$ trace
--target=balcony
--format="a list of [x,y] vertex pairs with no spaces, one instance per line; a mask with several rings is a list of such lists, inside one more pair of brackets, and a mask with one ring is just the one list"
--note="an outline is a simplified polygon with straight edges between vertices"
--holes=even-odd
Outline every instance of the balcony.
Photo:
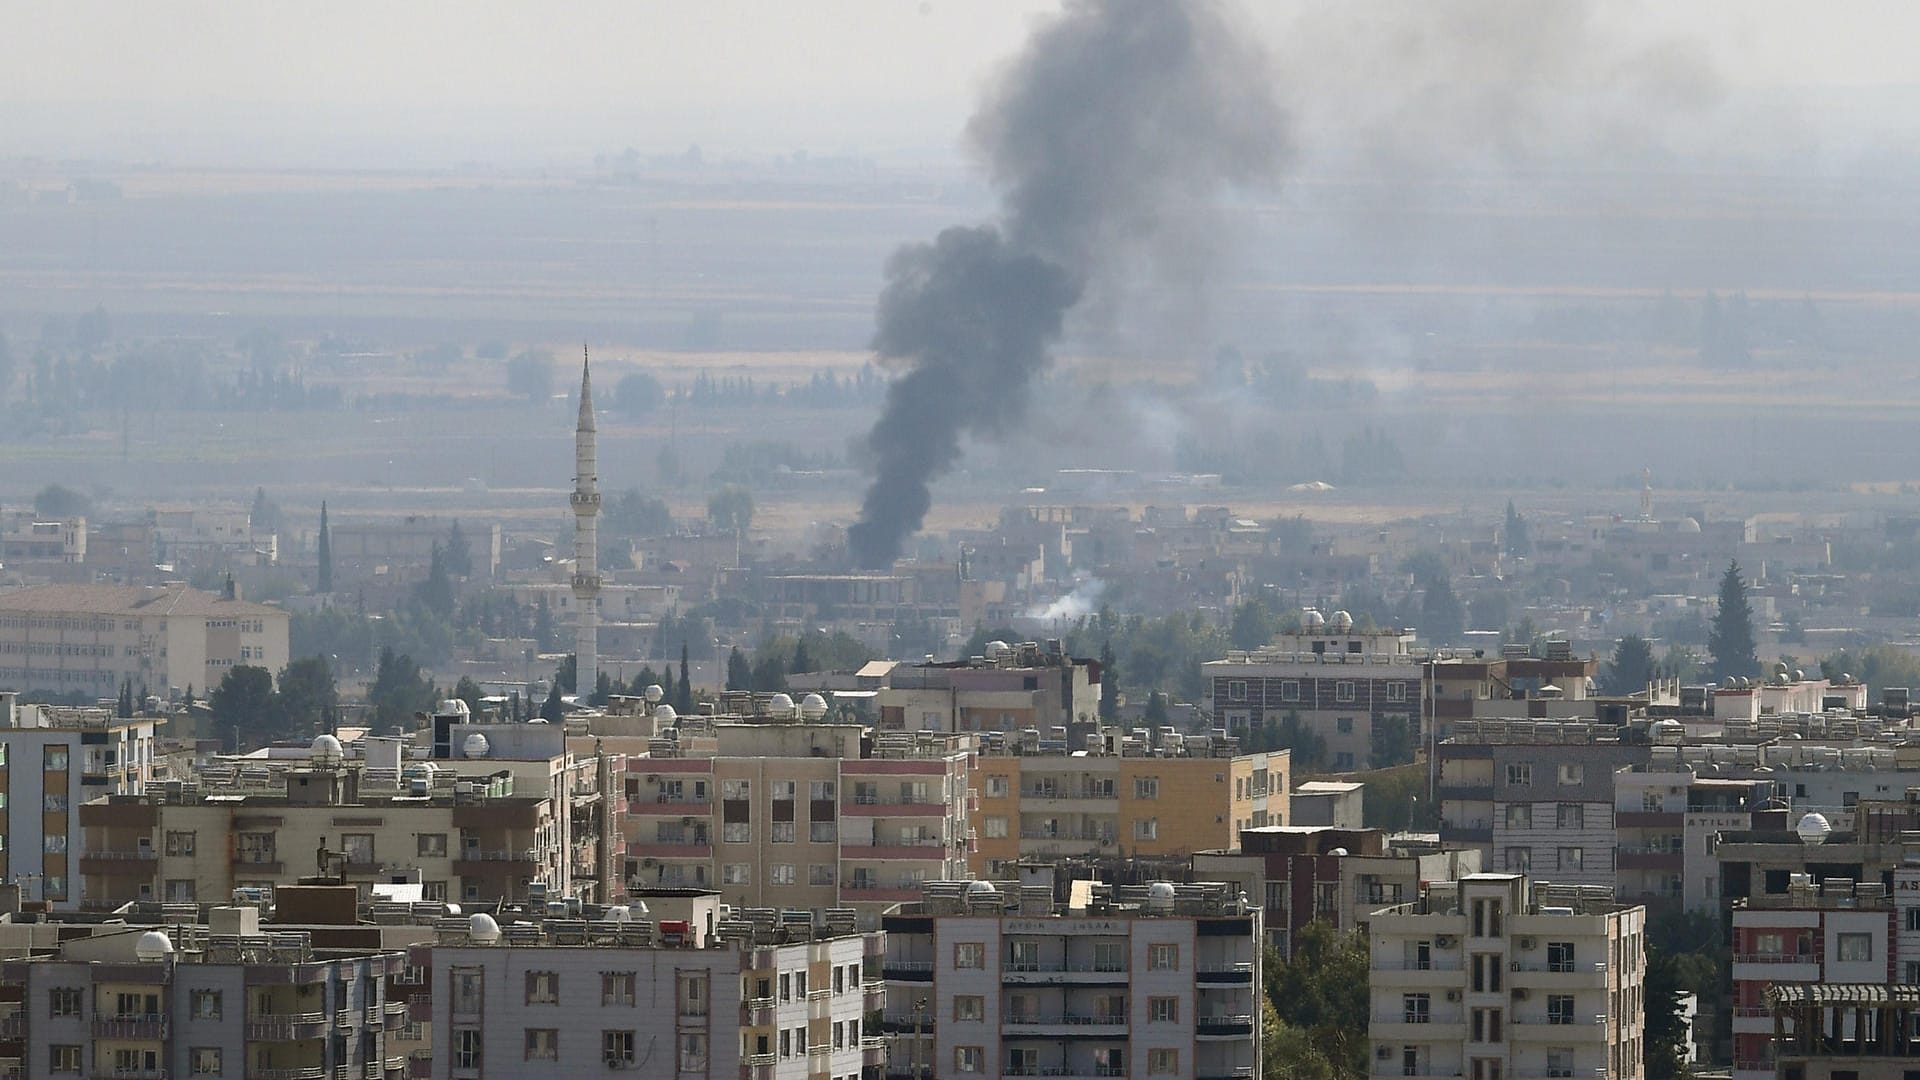
[[239,852],[232,857],[231,862],[237,873],[272,876],[285,874],[285,865],[271,852]]
[[1514,985],[1537,990],[1604,988],[1607,984],[1608,966],[1605,961],[1583,963],[1512,963],[1509,970],[1517,977],[1510,980]]
[[1099,964],[1082,964],[1054,961],[1035,962],[1008,962],[1002,965],[1002,984],[1014,985],[1055,984],[1107,985],[1126,985],[1130,979],[1125,963]]
[[132,1040],[163,1040],[169,1037],[170,1025],[168,1016],[158,1014],[144,1014],[146,1015],[97,1016],[92,1020],[91,1028],[93,1037]]
[[1511,1016],[1509,1041],[1551,1040],[1565,1042],[1572,1041],[1606,1040],[1608,1031],[1607,1014],[1532,1014]]
[[1197,984],[1238,985],[1251,984],[1254,965],[1250,962],[1219,965],[1200,965],[1196,971],[1196,980]]
[[152,848],[136,850],[89,850],[81,853],[78,861],[82,874],[110,874],[150,876],[157,861],[157,854]]
[[1373,1014],[1367,1034],[1375,1041],[1400,1044],[1449,1042],[1464,1040],[1466,1027],[1464,1013],[1456,1012],[1448,1014],[1422,1014],[1396,1010]]
[[714,847],[710,843],[690,841],[668,841],[643,844],[629,844],[625,852],[626,858],[685,859],[712,860]]
[[245,1073],[247,1080],[325,1080],[328,1071],[322,1066],[313,1066],[276,1068],[248,1068]]
[[104,1065],[96,1065],[89,1074],[95,1080],[167,1080],[168,1072],[165,1067],[143,1068],[116,1068]]
[[947,858],[950,845],[936,837],[890,843],[876,842],[865,843],[861,842],[844,841],[839,845],[842,859],[897,861],[943,861]]
[[911,902],[921,899],[922,891],[919,885],[890,887],[868,882],[855,882],[839,888],[840,902]]
[[933,961],[902,960],[886,959],[881,966],[884,979],[895,981],[922,982],[933,982],[934,965]]
[[24,1038],[26,1034],[26,1019],[23,1013],[17,1011],[0,1018],[0,1040],[15,1040]]
[[538,853],[532,849],[518,850],[485,850],[476,848],[463,850],[454,860],[452,869],[457,876],[533,874],[539,865]]
[[1616,866],[1622,870],[1636,870],[1681,871],[1684,867],[1685,855],[1681,852],[1666,850],[1620,848],[1616,853]]
[[670,799],[662,794],[650,799],[643,796],[629,801],[628,814],[640,816],[687,816],[699,818],[711,817],[713,810],[712,801],[696,801],[688,799]]
[[855,795],[850,803],[843,803],[840,808],[842,817],[874,817],[919,816],[945,817],[950,807],[945,801],[924,800],[905,800],[895,796],[873,795]]
[[1053,1038],[1066,1037],[1123,1038],[1127,1035],[1129,1020],[1126,1014],[1075,1014],[1069,1013],[1049,1016],[1031,1015],[1006,1016],[1002,1021],[1002,1036],[1009,1038]]
[[1199,1037],[1230,1038],[1250,1037],[1253,1033],[1255,1018],[1250,1015],[1227,1015],[1201,1016],[1196,1019],[1196,1032]]
[[931,1033],[935,1030],[937,1021],[931,1009],[917,1013],[885,1013],[881,1019],[882,1031],[893,1034]]
[[[1000,1075],[1014,1077],[1041,1076],[1063,1080],[1081,1080],[1098,1077],[1121,1077],[1127,1075],[1124,1067],[1089,1064],[1081,1065],[1068,1065],[1026,1066],[1009,1067],[1001,1071]],[[923,1080],[908,1072],[897,1073],[891,1069],[888,1074],[889,1080]],[[934,1073],[929,1067],[927,1076]]]

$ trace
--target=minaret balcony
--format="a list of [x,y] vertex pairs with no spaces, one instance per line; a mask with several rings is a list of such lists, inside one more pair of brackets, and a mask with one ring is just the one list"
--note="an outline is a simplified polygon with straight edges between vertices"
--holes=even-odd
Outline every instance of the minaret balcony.
[[601,495],[597,492],[590,492],[574,491],[569,495],[570,503],[575,509],[590,508],[597,510],[601,503]]
[[583,574],[575,573],[571,579],[571,587],[573,592],[577,594],[599,591],[602,584],[602,577],[597,574]]

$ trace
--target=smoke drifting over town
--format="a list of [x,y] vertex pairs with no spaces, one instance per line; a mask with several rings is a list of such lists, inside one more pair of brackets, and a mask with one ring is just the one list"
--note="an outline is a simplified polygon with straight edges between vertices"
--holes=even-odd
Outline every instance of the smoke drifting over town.
[[957,462],[965,437],[996,437],[1023,414],[1030,380],[1045,366],[1070,312],[1079,305],[1110,319],[1129,296],[1150,292],[1163,303],[1198,298],[1220,239],[1215,208],[1223,192],[1269,180],[1283,158],[1285,129],[1265,57],[1220,6],[1127,0],[1091,0],[1073,5],[1039,30],[988,96],[967,130],[1001,199],[997,222],[943,231],[936,241],[908,246],[891,257],[879,304],[875,350],[900,372],[889,388],[885,410],[867,437],[874,476],[848,540],[854,559],[871,568],[890,564],[931,507],[930,484]]

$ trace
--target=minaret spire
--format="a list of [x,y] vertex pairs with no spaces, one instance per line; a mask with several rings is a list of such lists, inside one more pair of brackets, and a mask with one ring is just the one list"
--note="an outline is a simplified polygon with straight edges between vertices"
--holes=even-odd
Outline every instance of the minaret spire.
[[575,566],[570,587],[576,602],[575,620],[576,700],[584,703],[597,687],[597,641],[598,597],[602,581],[597,568],[597,521],[601,500],[597,485],[596,432],[591,399],[590,358],[583,344],[583,364],[576,438],[576,466],[575,485],[569,501],[575,517]]

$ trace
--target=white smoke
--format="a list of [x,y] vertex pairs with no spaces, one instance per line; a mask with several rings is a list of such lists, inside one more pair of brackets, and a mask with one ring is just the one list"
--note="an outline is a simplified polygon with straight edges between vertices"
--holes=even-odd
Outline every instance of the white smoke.
[[1089,616],[1097,611],[1101,598],[1107,587],[1105,582],[1089,576],[1077,577],[1073,590],[1043,606],[1036,606],[1025,613],[1025,617],[1047,623],[1076,620]]

